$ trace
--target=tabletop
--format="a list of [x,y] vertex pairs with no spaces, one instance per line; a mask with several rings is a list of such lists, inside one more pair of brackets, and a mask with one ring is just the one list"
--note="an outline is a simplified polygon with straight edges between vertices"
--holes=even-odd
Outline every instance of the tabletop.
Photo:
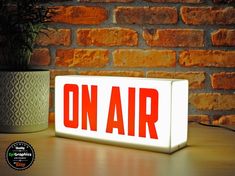
[[[188,176],[209,176],[211,175],[230,176],[235,176],[235,133],[224,129],[202,126],[197,124],[189,123],[189,134],[188,142],[186,147],[172,154],[166,154],[120,147],[81,141],[78,140],[55,137],[54,125],[52,123],[47,130],[35,133],[15,134],[0,134],[0,175],[7,176],[15,175],[34,176],[64,176],[76,175],[89,176],[110,176],[134,175],[155,176],[161,175]],[[35,161],[31,167],[22,171],[17,171],[11,168],[7,163],[5,159],[5,151],[12,142],[20,140],[26,141],[31,144],[35,151]]]

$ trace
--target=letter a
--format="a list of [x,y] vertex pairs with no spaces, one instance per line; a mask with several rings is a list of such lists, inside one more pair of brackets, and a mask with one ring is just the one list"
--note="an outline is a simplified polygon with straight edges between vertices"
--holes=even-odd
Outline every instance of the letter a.
[[[113,128],[117,128],[118,130],[118,134],[124,134],[123,119],[122,108],[120,95],[120,91],[119,87],[112,87],[112,91],[111,96],[109,108],[108,118],[106,130],[107,133],[111,133],[113,132]],[[117,121],[114,121],[115,111],[116,109]]]

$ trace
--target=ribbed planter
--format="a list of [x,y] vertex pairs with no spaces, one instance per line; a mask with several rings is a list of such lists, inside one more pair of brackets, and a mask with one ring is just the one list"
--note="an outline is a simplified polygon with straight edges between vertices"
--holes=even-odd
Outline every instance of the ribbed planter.
[[34,71],[22,71],[18,72],[10,71],[0,71],[0,132],[11,133],[19,133],[40,131],[46,129],[48,126],[49,99],[49,90],[50,72],[48,71],[36,70]]

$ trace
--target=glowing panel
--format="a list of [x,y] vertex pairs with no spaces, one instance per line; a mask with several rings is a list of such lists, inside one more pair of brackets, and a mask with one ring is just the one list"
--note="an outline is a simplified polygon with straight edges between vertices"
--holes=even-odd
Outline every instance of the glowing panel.
[[55,83],[55,125],[56,135],[59,136],[84,140],[137,148],[168,153],[171,153],[185,146],[187,141],[187,136],[188,96],[188,80],[164,79],[138,78],[116,77],[94,76],[57,76]]

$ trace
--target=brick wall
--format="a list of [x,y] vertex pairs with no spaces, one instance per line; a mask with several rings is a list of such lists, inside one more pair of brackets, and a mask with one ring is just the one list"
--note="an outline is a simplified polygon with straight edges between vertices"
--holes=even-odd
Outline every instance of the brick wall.
[[51,29],[47,32],[50,37],[41,34],[37,41],[37,48],[33,54],[32,65],[43,68],[47,68],[51,70],[51,97],[50,118],[53,122],[54,114],[54,77],[57,75],[72,74],[91,75],[112,75],[119,76],[181,78],[188,79],[190,84],[189,109],[189,120],[200,121],[207,123],[222,124],[235,124],[235,48],[235,0],[114,0],[55,0],[50,6],[57,6],[57,14],[53,17],[54,23],[50,24]]

